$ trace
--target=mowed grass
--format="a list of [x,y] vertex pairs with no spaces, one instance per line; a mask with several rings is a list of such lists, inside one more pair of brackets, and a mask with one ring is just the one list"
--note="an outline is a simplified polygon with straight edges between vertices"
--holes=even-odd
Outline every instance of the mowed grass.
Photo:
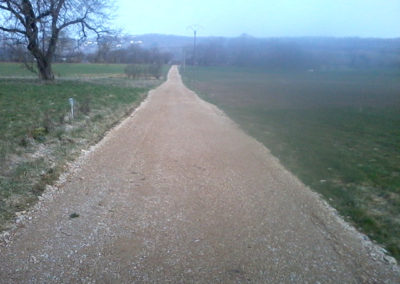
[[188,68],[184,78],[189,87],[193,88],[205,98],[221,108],[250,134],[266,145],[281,162],[307,185],[320,194],[347,219],[373,239],[384,245],[391,254],[400,260],[400,72],[385,70],[329,72],[296,72],[270,71],[230,68],[199,68],[195,70]]
[[103,74],[108,75],[123,75],[126,64],[84,64],[64,63],[54,64],[54,71],[57,77],[80,76],[94,76]]
[[[79,76],[95,77],[96,76],[106,75],[110,76],[115,75],[123,75],[126,64],[97,64],[67,63],[54,63],[53,66],[53,70],[56,77],[71,77],[73,78]],[[0,77],[32,77],[36,79],[37,75],[27,70],[22,63],[0,63]]]
[[[32,78],[20,79],[8,79],[0,78],[0,231],[8,228],[16,212],[25,210],[34,203],[48,184],[52,184],[64,170],[67,162],[74,159],[80,154],[81,150],[87,148],[103,137],[104,133],[134,109],[146,95],[149,88],[153,87],[162,82],[161,80],[143,80],[137,81],[121,77],[113,79],[101,80],[96,79],[96,74],[106,74],[117,73],[119,69],[115,66],[110,69],[105,65],[95,65],[91,66],[84,65],[69,65],[70,70],[63,69],[68,76],[73,76],[78,73],[94,75],[93,80],[58,80],[52,83],[44,83]],[[75,102],[73,121],[70,114],[69,98],[74,98]],[[9,64],[0,64],[0,71],[9,68]],[[11,64],[14,68],[18,64]]]

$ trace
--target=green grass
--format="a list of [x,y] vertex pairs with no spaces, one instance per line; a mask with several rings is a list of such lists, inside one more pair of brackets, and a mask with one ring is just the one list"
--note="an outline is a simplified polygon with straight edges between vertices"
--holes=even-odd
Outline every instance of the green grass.
[[[133,110],[144,97],[149,89],[161,83],[161,80],[132,80],[123,77],[100,79],[95,74],[115,74],[119,73],[117,66],[97,65],[92,66],[71,64],[62,70],[68,75],[67,80],[58,80],[52,83],[43,83],[33,78],[7,79],[0,79],[0,231],[6,229],[17,211],[24,210],[36,202],[37,198],[43,191],[46,185],[53,183],[64,169],[65,163],[77,157],[81,150],[98,141],[108,129]],[[68,98],[74,98],[76,103],[74,120],[69,119],[70,108]],[[80,72],[94,77],[84,81],[71,79]],[[0,74],[11,66],[16,69],[17,64],[8,64],[0,64]],[[167,68],[163,68],[165,76]]]
[[188,69],[183,80],[205,98],[221,108],[250,134],[265,144],[284,166],[294,173],[306,184],[319,193],[345,217],[373,239],[384,245],[396,258],[400,259],[400,77],[399,71],[384,70],[333,72],[298,72],[270,71],[215,67],[209,68]]
[[[53,70],[56,76],[61,78],[68,77],[75,77],[79,76],[90,77],[105,75],[111,76],[114,75],[119,75],[123,76],[126,64],[96,64],[68,63],[54,63],[53,66]],[[38,77],[33,72],[28,71],[22,63],[0,63],[0,77]]]
[[13,77],[18,76],[27,77],[34,76],[34,74],[26,69],[22,63],[0,63],[0,77]]
[[119,75],[123,76],[126,64],[81,64],[65,63],[60,64],[54,64],[54,70],[55,74],[60,77],[77,76],[87,76],[92,77],[90,76],[105,75]]

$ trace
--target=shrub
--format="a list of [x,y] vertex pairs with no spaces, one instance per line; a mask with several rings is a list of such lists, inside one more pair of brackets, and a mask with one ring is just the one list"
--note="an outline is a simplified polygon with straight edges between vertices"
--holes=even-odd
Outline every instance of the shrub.
[[125,70],[125,74],[130,78],[134,79],[142,77],[146,78],[149,77],[153,77],[157,79],[161,78],[162,70],[162,64],[131,64],[126,66]]
[[160,64],[151,64],[149,67],[149,71],[150,75],[151,75],[157,79],[159,79],[161,77],[162,71],[162,65]]
[[128,77],[129,78],[135,79],[136,78],[141,74],[141,70],[140,65],[135,64],[131,64],[131,65],[126,66],[125,71],[125,73]]

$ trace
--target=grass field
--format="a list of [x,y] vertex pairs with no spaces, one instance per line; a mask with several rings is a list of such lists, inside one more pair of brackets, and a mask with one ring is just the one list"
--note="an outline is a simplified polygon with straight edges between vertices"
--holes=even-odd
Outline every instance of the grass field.
[[279,158],[282,164],[296,175],[307,185],[319,193],[348,220],[373,239],[384,245],[391,254],[400,260],[400,71],[387,71],[298,72],[270,71],[222,67],[199,67],[195,69],[187,68],[183,76],[185,83],[209,101],[219,106],[246,131],[268,147],[275,156]]
[[[89,64],[67,63],[57,63],[53,65],[53,70],[56,77],[64,78],[65,77],[73,78],[79,76],[84,76],[91,77],[111,75],[123,75],[124,73],[125,64]],[[0,77],[29,77],[36,78],[37,75],[27,70],[22,63],[0,63]]]
[[[133,80],[122,77],[124,65],[100,65],[78,64],[58,65],[54,67],[67,79],[45,84],[33,78],[17,78],[29,73],[20,68],[18,64],[2,63],[0,67],[0,231],[8,227],[8,222],[14,217],[16,212],[24,210],[34,203],[47,185],[52,183],[64,169],[66,162],[77,157],[81,150],[98,141],[108,129],[130,112],[145,96],[149,88],[161,83],[161,80]],[[69,98],[74,98],[75,102],[73,121],[70,116]],[[74,79],[77,74],[86,74],[87,78],[83,80]],[[109,78],[107,74],[122,74],[114,78]],[[5,74],[13,78],[1,78]],[[163,68],[165,76],[167,68]]]

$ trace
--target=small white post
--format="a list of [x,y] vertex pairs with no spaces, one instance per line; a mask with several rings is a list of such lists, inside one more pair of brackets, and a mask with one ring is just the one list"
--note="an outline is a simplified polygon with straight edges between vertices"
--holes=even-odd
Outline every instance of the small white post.
[[71,119],[74,119],[74,100],[73,98],[69,98],[69,102],[71,109]]

